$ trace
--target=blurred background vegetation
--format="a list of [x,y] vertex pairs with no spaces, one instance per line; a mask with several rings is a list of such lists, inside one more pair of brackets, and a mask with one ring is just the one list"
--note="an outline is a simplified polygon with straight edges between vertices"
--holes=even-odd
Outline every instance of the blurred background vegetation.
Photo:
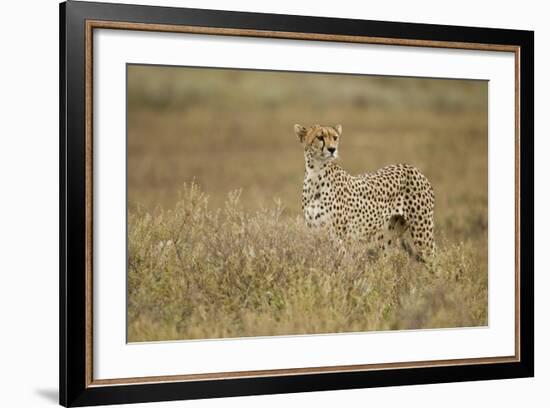
[[[281,220],[300,217],[301,195],[304,168],[303,149],[293,132],[293,124],[343,124],[343,133],[340,145],[340,164],[352,174],[368,172],[389,164],[408,163],[418,167],[432,183],[436,196],[435,219],[436,242],[440,247],[467,244],[470,264],[475,265],[476,276],[484,287],[479,288],[476,319],[468,321],[470,325],[486,324],[488,128],[488,83],[484,81],[261,71],[128,65],[128,203],[132,221],[141,223],[134,215],[172,209],[177,203],[184,184],[193,182],[207,195],[209,209],[222,208],[229,192],[241,189],[240,204],[250,215],[262,208],[271,208],[276,197],[282,202]],[[135,338],[148,339],[142,321],[148,313],[135,302],[135,310],[128,311],[140,328]],[[444,323],[430,323],[430,317],[425,315],[423,327],[445,327]],[[469,293],[454,292],[455,308],[460,308],[459,299]],[[391,327],[417,327],[397,319]],[[424,298],[413,299],[408,303],[422,302],[433,305]],[[442,314],[426,307],[425,313]],[[452,308],[443,301],[441,308]],[[171,302],[167,297],[158,302]],[[141,288],[143,293],[153,288]],[[141,282],[134,278],[134,286]]]

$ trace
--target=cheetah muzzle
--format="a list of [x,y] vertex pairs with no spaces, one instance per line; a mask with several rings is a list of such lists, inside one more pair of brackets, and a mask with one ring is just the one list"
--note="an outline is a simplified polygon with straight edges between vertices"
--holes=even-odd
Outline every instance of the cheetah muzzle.
[[377,249],[385,250],[390,247],[394,247],[400,244],[419,259],[426,260],[434,254],[433,226],[434,202],[434,192],[427,178],[416,168],[410,165],[403,164],[389,165],[374,172],[351,176],[336,163],[340,139],[342,135],[342,125],[326,126],[315,125],[309,128],[296,124],[293,129],[304,148],[305,166],[302,200],[302,209],[308,226],[318,228],[327,228],[332,236],[343,242],[350,240],[365,240]]

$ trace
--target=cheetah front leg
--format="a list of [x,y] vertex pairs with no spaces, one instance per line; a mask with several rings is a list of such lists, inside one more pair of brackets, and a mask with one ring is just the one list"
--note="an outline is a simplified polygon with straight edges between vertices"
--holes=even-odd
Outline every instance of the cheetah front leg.
[[341,225],[339,229],[337,223],[333,221],[321,221],[317,227],[322,230],[326,231],[329,242],[331,243],[334,250],[340,257],[346,256],[347,252],[346,250],[347,236],[342,232],[346,230],[341,227]]

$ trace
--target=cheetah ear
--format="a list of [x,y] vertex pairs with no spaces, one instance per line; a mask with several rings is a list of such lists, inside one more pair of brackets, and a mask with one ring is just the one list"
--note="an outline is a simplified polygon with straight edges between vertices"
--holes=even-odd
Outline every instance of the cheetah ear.
[[342,125],[340,124],[336,124],[338,125],[334,125],[333,127],[336,131],[339,134],[337,135],[341,135],[342,131]]
[[296,134],[300,142],[303,143],[307,132],[307,129],[304,127],[298,124],[295,124],[294,127],[295,134]]

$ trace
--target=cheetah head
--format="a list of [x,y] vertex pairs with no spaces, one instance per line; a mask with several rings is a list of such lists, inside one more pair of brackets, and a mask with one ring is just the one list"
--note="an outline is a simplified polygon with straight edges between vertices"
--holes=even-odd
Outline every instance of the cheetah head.
[[340,124],[333,126],[325,126],[315,125],[309,128],[296,124],[294,126],[294,130],[300,142],[303,144],[305,152],[310,154],[315,159],[324,161],[337,159],[338,155],[338,146],[342,131],[342,127]]

